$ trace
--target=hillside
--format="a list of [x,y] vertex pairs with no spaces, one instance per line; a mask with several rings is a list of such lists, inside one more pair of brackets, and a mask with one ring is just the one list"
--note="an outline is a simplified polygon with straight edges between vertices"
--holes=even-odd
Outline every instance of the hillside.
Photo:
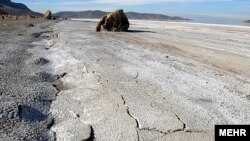
[[188,20],[190,19],[186,19],[181,17],[178,17],[174,16],[176,17],[171,17],[166,15],[158,14],[142,13],[131,12],[127,12],[126,15],[127,15],[129,19],[146,19],[161,20]]
[[34,12],[31,10],[25,5],[21,3],[15,3],[10,1],[12,0],[0,0],[0,14],[7,14],[5,13],[16,15],[25,15],[29,14],[34,15],[40,15],[40,13]]
[[243,21],[246,23],[250,23],[250,20],[245,20],[247,21]]
[[81,11],[77,12],[71,11],[66,11],[60,12],[53,14],[56,16],[62,17],[75,18],[100,18],[104,15],[108,13],[108,12],[101,11],[97,10],[93,11],[88,10],[90,11]]
[[[106,12],[98,10],[90,11],[91,10],[87,11],[82,11],[78,12],[70,11],[65,11],[56,13],[55,16],[63,17],[74,18],[98,18],[98,19],[107,14],[109,12]],[[131,12],[127,12],[126,14],[129,19],[137,19],[160,20],[190,20],[180,17],[172,17],[165,15],[159,14],[141,13]]]

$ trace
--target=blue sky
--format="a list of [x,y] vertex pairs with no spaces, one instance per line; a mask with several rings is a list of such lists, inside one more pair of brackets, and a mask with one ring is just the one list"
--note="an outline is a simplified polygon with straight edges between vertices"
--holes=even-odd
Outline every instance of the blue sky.
[[35,11],[42,12],[42,13],[48,9],[52,10],[53,12],[64,11],[73,11],[94,10],[98,10],[111,11],[114,9],[121,8],[127,11],[143,12],[158,13],[164,14],[172,16],[180,16],[193,19],[215,20],[242,21],[240,20],[250,19],[250,0],[12,0],[13,2],[17,2],[24,3],[30,8]]

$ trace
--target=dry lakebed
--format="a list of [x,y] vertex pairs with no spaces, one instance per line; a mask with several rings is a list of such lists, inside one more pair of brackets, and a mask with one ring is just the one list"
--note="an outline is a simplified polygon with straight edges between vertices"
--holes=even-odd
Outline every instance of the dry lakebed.
[[87,140],[110,141],[214,141],[214,124],[250,124],[250,27],[174,22],[131,20],[130,31],[117,33],[105,32],[95,32],[97,20],[82,19],[84,20],[61,20],[47,26],[35,26],[51,32],[43,32],[39,35],[39,39],[32,42],[33,47],[26,51],[31,54],[35,54],[36,58],[43,58],[42,62],[48,60],[47,66],[51,75],[56,76],[51,83],[56,91],[56,98],[51,101],[49,113],[53,120],[49,129],[55,140],[62,141],[78,141]]

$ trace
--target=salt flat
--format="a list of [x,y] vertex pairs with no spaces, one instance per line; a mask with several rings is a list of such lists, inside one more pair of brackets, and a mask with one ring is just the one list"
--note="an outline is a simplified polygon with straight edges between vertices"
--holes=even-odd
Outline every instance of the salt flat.
[[56,135],[57,140],[77,141],[87,139],[92,139],[104,141],[115,141],[119,140],[130,141],[136,140],[145,141],[157,140],[161,141],[188,140],[192,141],[213,140],[214,124],[250,124],[250,28],[246,27],[228,26],[167,22],[139,21],[131,21],[131,32],[121,33],[95,32],[96,21],[61,21],[52,26],[53,33],[45,33],[49,38],[35,43],[41,45],[46,43],[47,49],[40,53],[53,63],[49,64],[54,69],[54,73],[60,76],[54,85],[59,91],[56,100],[52,102],[51,113],[56,118],[52,130]]

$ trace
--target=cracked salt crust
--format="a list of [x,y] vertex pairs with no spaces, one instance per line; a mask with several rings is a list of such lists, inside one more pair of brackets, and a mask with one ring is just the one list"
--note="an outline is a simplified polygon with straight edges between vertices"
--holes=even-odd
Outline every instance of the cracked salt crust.
[[[72,21],[61,21],[52,28],[61,36],[49,50],[47,58],[51,60],[56,74],[68,73],[65,77],[60,79],[65,89],[58,93],[57,100],[52,103],[51,110],[52,114],[55,118],[56,123],[54,127],[58,139],[63,140],[66,134],[70,137],[80,139],[87,139],[92,133],[92,139],[104,141],[129,140],[157,140],[161,141],[172,140],[213,140],[213,132],[214,124],[250,124],[250,102],[246,97],[250,94],[249,66],[246,62],[249,62],[249,32],[247,28],[210,25],[140,21],[132,21],[131,29],[148,30],[154,32],[132,33],[94,33],[95,26],[92,22]],[[84,127],[84,133],[74,132],[65,132],[78,122],[80,126],[79,130]],[[236,42],[226,39],[235,37]],[[67,123],[68,119],[72,122]]]

